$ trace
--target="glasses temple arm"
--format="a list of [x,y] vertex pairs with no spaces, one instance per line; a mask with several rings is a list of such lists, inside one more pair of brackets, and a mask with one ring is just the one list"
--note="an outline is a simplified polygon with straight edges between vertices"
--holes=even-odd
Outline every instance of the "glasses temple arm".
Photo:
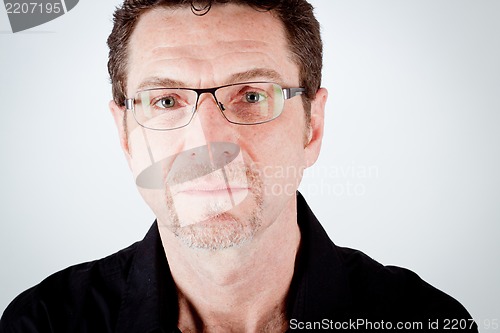
[[134,109],[134,105],[135,101],[133,98],[128,98],[127,100],[126,98],[124,104],[127,110],[132,110]]
[[303,88],[283,88],[283,95],[285,100],[293,97],[298,95],[302,95],[305,91],[305,89]]

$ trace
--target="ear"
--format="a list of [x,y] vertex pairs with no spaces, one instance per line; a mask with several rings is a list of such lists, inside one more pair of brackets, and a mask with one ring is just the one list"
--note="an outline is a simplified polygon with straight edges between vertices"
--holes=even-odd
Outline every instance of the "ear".
[[315,98],[311,102],[311,117],[310,126],[308,132],[308,141],[305,146],[306,167],[312,166],[316,161],[319,155],[320,150],[324,131],[324,116],[325,106],[327,99],[328,95],[328,91],[324,88],[320,88],[317,92]]
[[123,112],[127,112],[123,106],[122,107],[118,106],[113,100],[109,102],[109,108],[111,112],[115,122],[117,128],[121,146],[130,167],[130,162],[131,158],[128,141],[128,137],[126,125],[126,118]]

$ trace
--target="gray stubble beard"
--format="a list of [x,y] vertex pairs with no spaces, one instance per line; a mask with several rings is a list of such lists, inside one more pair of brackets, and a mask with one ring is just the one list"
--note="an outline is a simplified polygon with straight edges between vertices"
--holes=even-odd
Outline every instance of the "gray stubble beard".
[[183,226],[175,209],[174,200],[167,186],[165,192],[165,201],[167,206],[169,225],[165,226],[184,244],[189,248],[213,251],[221,250],[243,245],[253,239],[258,230],[262,227],[264,201],[263,194],[263,183],[256,172],[246,168],[246,175],[250,189],[249,196],[243,201],[252,200],[255,202],[249,204],[254,206],[250,212],[245,216],[240,217],[230,212],[219,213],[201,222],[189,225]]

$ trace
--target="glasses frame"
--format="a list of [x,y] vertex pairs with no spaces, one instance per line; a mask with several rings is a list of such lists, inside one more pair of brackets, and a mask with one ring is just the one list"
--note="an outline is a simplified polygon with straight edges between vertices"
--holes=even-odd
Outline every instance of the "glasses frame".
[[279,114],[270,119],[255,123],[242,123],[229,120],[225,114],[222,105],[218,100],[216,96],[216,92],[218,89],[245,84],[273,84],[280,87],[283,95],[284,101],[303,94],[307,91],[302,87],[294,87],[284,88],[278,83],[266,81],[252,81],[250,82],[243,82],[225,85],[209,88],[172,88],[168,87],[162,88],[151,88],[137,91],[135,95],[147,91],[169,89],[194,91],[197,95],[191,117],[188,122],[184,125],[173,128],[165,129],[150,128],[140,123],[137,119],[135,111],[135,98],[129,98],[125,99],[124,104],[127,111],[132,111],[135,121],[141,126],[150,130],[163,131],[167,131],[179,129],[188,126],[191,122],[198,109],[199,98],[203,94],[210,93],[215,101],[219,110],[224,118],[230,123],[240,125],[256,125],[269,122],[279,117],[282,113],[284,109],[284,105]]

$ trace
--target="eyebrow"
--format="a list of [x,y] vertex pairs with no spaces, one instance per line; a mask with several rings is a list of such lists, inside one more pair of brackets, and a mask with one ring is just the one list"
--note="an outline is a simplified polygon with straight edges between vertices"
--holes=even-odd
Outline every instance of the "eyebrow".
[[228,84],[249,81],[254,80],[258,78],[262,78],[273,81],[276,83],[282,83],[282,78],[280,74],[274,70],[265,68],[256,68],[250,70],[238,73],[231,75],[229,81],[227,82]]
[[138,86],[137,91],[158,88],[171,88],[169,87],[176,88],[186,88],[186,85],[181,81],[176,80],[168,78],[156,77],[150,77],[146,79]]
[[[276,71],[271,69],[263,68],[256,68],[250,70],[233,74],[225,81],[225,85],[226,84],[240,83],[247,82],[261,78],[265,80],[270,80],[276,83],[281,83],[282,79],[281,75]],[[181,81],[169,78],[155,77],[150,77],[146,79],[138,86],[137,91],[159,88],[188,88],[187,84]]]

